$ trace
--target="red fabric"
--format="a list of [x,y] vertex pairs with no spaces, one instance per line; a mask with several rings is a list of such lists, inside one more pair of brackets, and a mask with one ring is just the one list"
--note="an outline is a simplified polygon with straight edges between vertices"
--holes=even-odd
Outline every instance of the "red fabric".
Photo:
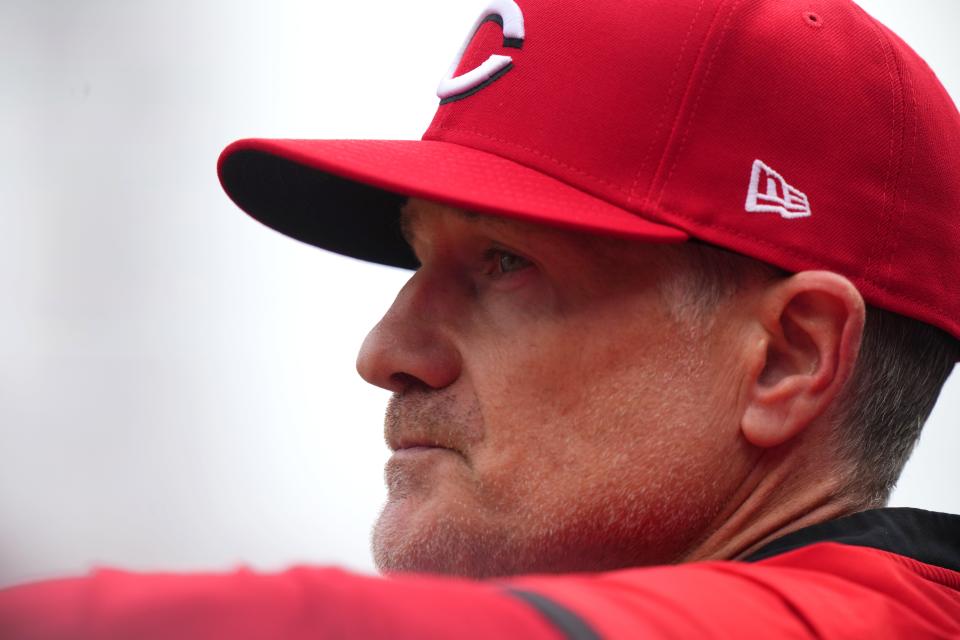
[[[245,140],[226,149],[220,161],[241,149],[256,148],[377,187],[480,211],[641,238],[675,240],[693,236],[790,270],[827,269],[847,276],[872,304],[939,326],[960,338],[960,113],[921,57],[849,0],[567,0],[518,0],[525,29],[522,49],[503,48],[498,25],[487,22],[470,42],[457,71],[470,70],[493,53],[510,55],[513,66],[507,73],[467,97],[440,106],[422,144],[410,142]],[[745,207],[752,165],[758,159],[779,173],[789,184],[809,196],[812,216],[788,220],[774,213],[749,213]]]
[[220,575],[142,575],[103,570],[88,578],[47,582],[0,591],[0,637],[27,640],[75,638],[145,640],[167,638],[182,640],[278,638],[466,638],[561,638],[535,609],[505,592],[507,586],[540,594],[578,614],[603,638],[873,638],[960,638],[960,574],[874,549],[821,543],[756,563],[715,562],[619,571],[604,574],[527,577],[497,583],[410,576],[386,579],[357,576],[337,570],[301,568],[274,575],[259,575],[246,571]]
[[425,638],[528,638],[532,640],[554,640],[559,635],[526,604],[506,596],[495,586],[464,581],[414,577],[392,580],[360,576],[333,569],[303,568],[274,575],[260,575],[247,571],[216,575],[149,575],[100,570],[89,578],[47,582],[0,591],[0,638],[22,640],[306,640],[359,638],[409,640]]
[[756,563],[716,562],[616,572],[592,577],[555,579],[529,578],[517,582],[576,610],[605,638],[732,638],[745,639],[794,638],[820,638],[825,640],[847,638],[893,639],[960,638],[960,573],[922,564],[884,551],[824,542]]
[[483,23],[471,39],[471,46],[467,49],[454,74],[459,75],[479,66],[492,54],[513,55],[517,50],[503,47],[503,33],[500,26],[488,20],[488,22]]

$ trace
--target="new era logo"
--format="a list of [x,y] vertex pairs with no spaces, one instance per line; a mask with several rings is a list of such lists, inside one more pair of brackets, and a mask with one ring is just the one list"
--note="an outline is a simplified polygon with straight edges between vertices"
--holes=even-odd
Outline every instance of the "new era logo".
[[802,192],[788,184],[782,176],[761,161],[757,159],[753,165],[749,190],[746,205],[746,211],[751,212],[778,213],[784,218],[789,219],[808,217],[812,215],[808,197]]

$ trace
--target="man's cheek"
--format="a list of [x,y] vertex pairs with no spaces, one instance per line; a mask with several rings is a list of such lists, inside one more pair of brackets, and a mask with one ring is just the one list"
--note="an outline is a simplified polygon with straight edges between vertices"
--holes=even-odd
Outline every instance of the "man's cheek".
[[552,443],[545,443],[539,437],[504,437],[476,456],[473,468],[477,482],[465,487],[478,512],[490,517],[512,521],[530,512],[542,509],[544,505],[544,497],[562,486],[567,469]]
[[485,374],[475,377],[475,391],[488,421],[495,417],[522,430],[531,429],[536,431],[536,426],[546,414],[554,413],[558,403],[565,403],[576,390],[579,374],[570,376],[576,369],[566,351],[567,345],[559,345],[551,341],[523,342],[519,339],[508,353],[508,346],[481,367]]

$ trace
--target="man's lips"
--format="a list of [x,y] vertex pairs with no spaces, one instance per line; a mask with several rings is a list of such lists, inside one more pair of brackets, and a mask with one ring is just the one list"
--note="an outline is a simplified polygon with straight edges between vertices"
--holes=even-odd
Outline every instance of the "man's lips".
[[394,435],[388,433],[387,444],[394,457],[406,458],[419,454],[446,452],[453,453],[465,458],[464,451],[448,442],[439,440],[421,433],[408,433]]
[[436,441],[422,438],[412,437],[401,437],[388,440],[388,445],[391,450],[395,452],[410,450],[445,449],[456,450],[452,447],[450,447]]
[[445,455],[448,453],[457,453],[451,449],[441,447],[427,446],[412,446],[395,450],[391,457],[391,463],[406,460],[419,459],[434,455]]

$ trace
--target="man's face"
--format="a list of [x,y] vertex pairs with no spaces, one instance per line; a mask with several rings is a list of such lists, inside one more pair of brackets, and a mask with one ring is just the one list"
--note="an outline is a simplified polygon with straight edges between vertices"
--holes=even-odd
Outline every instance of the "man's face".
[[357,368],[367,381],[394,391],[386,416],[386,438],[395,452],[385,468],[389,497],[372,535],[375,558],[381,570],[433,572],[482,577],[522,573],[597,570],[674,561],[689,549],[719,515],[749,467],[750,450],[738,434],[737,318],[743,303],[734,298],[711,309],[712,323],[677,301],[685,267],[680,248],[592,237],[521,222],[471,215],[414,199],[403,213],[409,238],[422,264],[362,346]]

